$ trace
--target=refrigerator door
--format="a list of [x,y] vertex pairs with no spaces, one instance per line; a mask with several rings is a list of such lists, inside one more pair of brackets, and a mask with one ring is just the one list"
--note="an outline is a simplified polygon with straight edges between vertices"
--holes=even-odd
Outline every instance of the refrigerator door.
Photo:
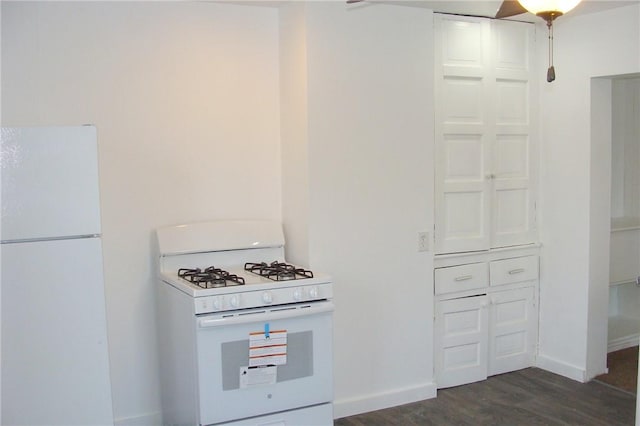
[[98,237],[77,239],[3,244],[1,266],[2,276],[1,337],[2,357],[1,380],[2,411],[1,425],[113,425],[112,401],[108,359],[101,241]]
[[82,235],[100,235],[100,215],[96,128],[92,126],[73,127],[44,127],[2,128],[1,138],[0,161],[2,189],[1,196],[2,225],[0,239],[6,241],[44,239]]

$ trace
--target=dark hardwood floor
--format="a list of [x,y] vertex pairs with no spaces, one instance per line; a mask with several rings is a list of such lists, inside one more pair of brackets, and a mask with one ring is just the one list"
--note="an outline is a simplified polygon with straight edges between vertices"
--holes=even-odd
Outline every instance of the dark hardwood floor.
[[393,425],[403,426],[420,425],[585,425],[634,425],[635,413],[635,395],[599,382],[580,383],[537,368],[531,368],[492,377],[484,381],[453,388],[439,390],[437,398],[335,420],[334,426]]

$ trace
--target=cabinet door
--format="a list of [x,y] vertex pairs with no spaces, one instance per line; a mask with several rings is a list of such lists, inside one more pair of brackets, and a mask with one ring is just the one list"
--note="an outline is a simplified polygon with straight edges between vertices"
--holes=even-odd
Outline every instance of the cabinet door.
[[533,74],[532,58],[534,57],[534,26],[521,23],[506,21],[493,21],[491,28],[493,68],[491,109],[494,113],[491,122],[492,126],[488,129],[491,142],[491,200],[492,206],[491,247],[501,247],[534,242],[536,237],[536,228],[535,205],[536,193],[535,180],[537,163],[534,158],[536,137],[534,124],[537,120],[534,109],[536,92],[533,86],[537,80]]
[[535,308],[534,286],[518,289],[502,291],[490,295],[489,332],[489,368],[488,375],[495,375],[528,367],[533,365],[537,335],[537,314]]
[[436,303],[435,336],[435,375],[438,388],[445,388],[487,379],[487,371],[488,315],[487,311],[488,299],[486,295],[443,301]]
[[468,17],[437,15],[435,23],[435,222],[435,250],[438,254],[480,250],[534,242],[536,237],[535,196],[535,114],[530,105],[535,105],[535,80],[532,75],[534,28],[527,24]]
[[486,107],[486,99],[491,98],[488,49],[489,35],[489,21],[478,18],[438,15],[435,22],[435,62],[436,66],[435,99],[435,153],[436,233],[436,253],[446,253],[487,249],[490,245],[490,173],[486,166],[490,163],[489,132],[491,113]]

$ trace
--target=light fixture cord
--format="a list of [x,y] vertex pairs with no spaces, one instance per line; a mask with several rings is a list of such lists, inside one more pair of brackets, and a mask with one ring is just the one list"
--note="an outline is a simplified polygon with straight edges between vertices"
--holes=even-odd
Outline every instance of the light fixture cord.
[[551,82],[555,80],[555,69],[553,65],[553,25],[552,23],[553,19],[548,19],[547,22],[548,30],[549,34],[548,39],[549,37],[549,67],[547,73],[547,82]]
[[553,28],[552,21],[549,21],[547,24],[549,32],[549,66],[552,67],[553,65]]

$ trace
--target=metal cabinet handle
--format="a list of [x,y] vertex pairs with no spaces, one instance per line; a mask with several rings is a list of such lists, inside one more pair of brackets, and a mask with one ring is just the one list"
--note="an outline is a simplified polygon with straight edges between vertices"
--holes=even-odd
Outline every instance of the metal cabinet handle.
[[519,269],[514,269],[507,272],[511,275],[522,273],[526,271],[525,270],[524,268],[517,268]]
[[462,276],[456,277],[455,276],[454,281],[464,281],[472,279],[474,277],[471,275],[464,275],[466,276]]

